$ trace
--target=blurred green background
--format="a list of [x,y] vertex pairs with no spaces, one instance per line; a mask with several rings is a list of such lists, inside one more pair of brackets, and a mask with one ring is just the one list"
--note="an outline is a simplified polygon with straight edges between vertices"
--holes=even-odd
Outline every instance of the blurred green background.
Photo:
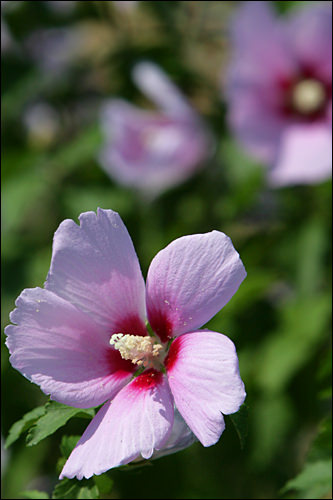
[[[226,416],[226,429],[217,445],[205,449],[199,442],[185,450],[132,470],[112,470],[108,475],[114,482],[111,492],[103,498],[332,498],[327,466],[330,462],[331,419],[331,180],[316,186],[302,186],[271,190],[266,185],[263,167],[247,156],[234,141],[226,125],[226,106],[218,86],[229,56],[227,33],[228,21],[238,2],[174,2],[145,1],[124,10],[107,1],[47,2],[12,1],[1,3],[5,36],[2,47],[2,331],[16,298],[23,289],[43,285],[50,263],[53,234],[61,221],[102,206],[119,212],[131,235],[145,276],[151,260],[158,251],[179,236],[218,229],[230,236],[247,270],[247,277],[231,301],[206,326],[225,334],[235,342],[239,356],[240,371],[247,390],[248,436],[243,450],[230,418]],[[114,183],[99,166],[97,159],[103,140],[99,117],[105,99],[118,96],[140,105],[147,104],[131,79],[131,68],[140,59],[149,59],[159,64],[182,90],[215,133],[218,143],[216,154],[195,176],[152,201]],[[24,490],[41,490],[50,493],[57,482],[56,464],[60,456],[59,445],[63,434],[81,434],[87,424],[86,420],[74,418],[64,427],[34,447],[25,447],[24,436],[2,453],[2,498],[21,498]],[[33,408],[48,401],[43,392],[10,366],[2,332],[2,444],[12,424]],[[40,46],[37,54],[31,49],[35,32],[56,27],[80,34],[77,46],[57,57],[58,46]],[[282,13],[302,2],[274,2]],[[284,491],[285,484],[300,473],[304,475]]]

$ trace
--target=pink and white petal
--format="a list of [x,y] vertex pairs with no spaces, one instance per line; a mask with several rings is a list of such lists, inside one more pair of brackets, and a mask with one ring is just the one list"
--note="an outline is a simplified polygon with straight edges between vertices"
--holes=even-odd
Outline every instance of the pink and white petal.
[[332,5],[324,4],[315,5],[315,4],[293,10],[287,26],[291,45],[294,53],[299,61],[314,70],[323,78],[331,83],[332,79]]
[[291,126],[286,129],[281,138],[280,152],[278,156],[274,167],[269,174],[269,181],[271,185],[275,187],[299,184],[318,183],[330,178],[332,174],[332,131],[329,125],[323,123],[319,124],[308,124]]
[[133,106],[119,99],[115,99],[105,104],[102,115],[103,127],[107,141],[99,156],[101,165],[110,176],[122,184],[130,186],[149,194],[155,195],[166,189],[187,179],[201,165],[203,160],[212,154],[214,146],[213,139],[203,125],[192,119],[167,116],[166,114],[147,112]]
[[141,455],[145,460],[151,457],[155,449],[161,448],[169,437],[173,423],[173,399],[165,376],[154,370],[149,370],[136,378],[118,393],[114,400],[105,404],[89,425],[67,461],[61,473],[60,478],[66,477],[71,478],[75,476],[79,479],[86,478],[103,473],[111,468],[126,464]]
[[148,117],[143,113],[142,119],[128,121],[127,128],[123,126],[123,134],[118,133],[122,126],[118,126],[118,132],[111,144],[107,144],[100,154],[100,163],[109,175],[121,183],[155,195],[164,190],[187,179],[199,168],[205,158],[211,155],[213,148],[213,142],[206,131],[191,123],[178,120],[174,120],[161,116]]
[[133,78],[137,85],[145,95],[151,99],[165,114],[176,117],[188,118],[192,120],[198,118],[196,114],[184,96],[180,91],[160,68],[154,63],[147,61],[137,63],[133,70]]
[[[159,450],[155,450],[151,458],[152,459],[160,458],[167,455],[175,453],[191,446],[197,439],[190,429],[177,409],[176,407],[174,410],[174,421],[171,434],[169,438],[163,447]],[[135,461],[140,461],[140,459]]]
[[118,142],[123,135],[128,135],[127,128],[128,124],[135,124],[140,119],[141,111],[137,107],[132,105],[124,99],[114,98],[116,99],[109,99],[104,102],[101,111],[101,123],[104,135],[109,140]]
[[109,347],[109,333],[96,324],[90,317],[65,300],[45,289],[36,288],[24,290],[16,301],[17,308],[12,311],[10,318],[14,325],[9,325],[4,329],[7,336],[6,344],[11,354],[10,363],[27,378],[40,386],[43,392],[50,394],[51,398],[61,403],[80,408],[87,408],[99,405],[115,395],[130,379],[133,373],[133,364],[122,359],[118,352]]
[[218,231],[213,231],[209,233],[185,236],[175,240],[155,256],[148,270],[147,285],[147,301],[148,319],[154,331],[165,341],[174,336],[199,328],[215,315],[230,299],[238,289],[246,274],[243,264],[229,237]]
[[166,362],[167,374],[171,390],[174,397],[176,406],[187,424],[204,446],[210,446],[216,443],[220,437],[225,427],[223,414],[230,414],[238,411],[246,396],[244,385],[240,377],[237,354],[233,342],[225,336],[219,333],[205,330],[185,334],[175,339],[171,345]]
[[66,220],[61,223],[54,236],[53,249],[51,264],[45,287],[73,304],[83,311],[87,313],[100,325],[108,330],[110,334],[119,332],[145,335],[145,286],[137,256],[128,232],[119,215],[111,210],[98,209],[97,215],[93,212],[85,212],[79,216],[80,227],[71,220]]

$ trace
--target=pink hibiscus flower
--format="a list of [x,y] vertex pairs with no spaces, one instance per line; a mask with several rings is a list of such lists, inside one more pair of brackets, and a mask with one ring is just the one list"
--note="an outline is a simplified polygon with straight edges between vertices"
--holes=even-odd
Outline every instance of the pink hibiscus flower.
[[192,175],[213,152],[213,140],[200,118],[177,88],[167,77],[157,65],[147,62],[143,62],[136,65],[133,72],[133,78],[140,89],[159,107],[162,111],[150,111],[141,109],[121,99],[113,99],[106,103],[102,113],[102,123],[107,142],[100,155],[101,164],[108,174],[121,184],[133,187],[149,195],[157,195],[169,188],[184,181]]
[[[97,213],[87,212],[80,215],[80,227],[71,220],[62,222],[55,234],[50,270],[44,288],[27,289],[22,292],[10,317],[12,323],[5,330],[12,365],[53,399],[64,404],[80,408],[87,408],[104,404],[90,423],[64,466],[60,477],[89,477],[141,457],[148,458],[174,452],[191,444],[197,438],[205,447],[216,443],[224,429],[223,415],[236,412],[245,399],[244,385],[239,375],[238,360],[233,342],[220,333],[199,329],[229,301],[246,275],[245,269],[230,239],[220,231],[182,237],[174,241],[156,255],[149,268],[146,287],[131,239],[119,215],[111,210],[98,209]],[[154,333],[149,334],[145,324],[146,314]]]
[[271,167],[268,173],[269,182],[274,186],[321,182],[331,176],[332,158],[332,5],[312,5],[292,11],[288,17],[278,18],[272,10],[272,2],[247,1],[243,3],[233,20],[231,38],[232,56],[226,84],[226,90],[229,107],[229,122],[239,140],[247,150]]

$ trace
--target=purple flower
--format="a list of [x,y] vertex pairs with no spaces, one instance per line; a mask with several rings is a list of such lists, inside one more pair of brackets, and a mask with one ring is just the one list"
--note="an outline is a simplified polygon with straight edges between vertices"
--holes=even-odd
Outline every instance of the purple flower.
[[[149,268],[146,287],[131,239],[119,215],[111,210],[98,209],[97,213],[87,212],[80,215],[80,227],[71,220],[62,222],[55,234],[50,270],[44,288],[27,289],[22,292],[10,317],[13,324],[5,328],[12,365],[53,399],[73,407],[86,408],[105,403],[92,420],[64,466],[61,477],[87,478],[139,458],[148,458],[174,452],[191,444],[196,438],[205,446],[215,445],[225,427],[223,415],[236,412],[245,399],[244,386],[239,374],[238,361],[234,345],[226,336],[212,331],[199,329],[229,301],[246,275],[245,269],[230,239],[220,231],[182,237],[174,241],[156,255]],[[146,314],[154,334],[149,334],[145,324]]]
[[101,164],[108,174],[122,184],[133,187],[151,195],[156,195],[170,187],[185,181],[213,152],[213,140],[196,113],[175,86],[155,64],[143,62],[135,66],[133,76],[136,83],[145,94],[154,101],[161,111],[151,111],[143,110],[121,99],[113,99],[106,104],[102,114],[102,123],[107,142],[100,156]]
[[332,7],[328,5],[312,5],[294,11],[286,18],[277,18],[271,7],[272,2],[247,1],[242,4],[233,21],[231,41],[233,52],[227,79],[226,91],[229,104],[229,121],[239,140],[249,152],[271,166],[268,175],[269,182],[274,186],[321,182],[331,176],[332,118]]

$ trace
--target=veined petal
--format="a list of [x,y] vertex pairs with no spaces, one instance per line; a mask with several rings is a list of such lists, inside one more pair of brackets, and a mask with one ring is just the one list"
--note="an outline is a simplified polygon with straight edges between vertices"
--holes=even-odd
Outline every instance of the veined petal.
[[162,447],[170,435],[173,423],[173,399],[165,376],[154,370],[149,370],[136,378],[118,393],[114,400],[105,404],[89,425],[64,466],[60,478],[67,477],[88,478],[95,474],[100,474],[111,468],[128,463],[140,455],[147,459],[151,457],[154,450]]
[[[145,306],[145,287],[138,260],[129,234],[119,215],[111,210],[98,209],[97,215],[93,212],[87,212],[80,215],[80,227],[71,220],[66,220],[61,223],[54,237],[51,265],[45,287],[89,314],[99,324],[108,330],[110,334],[119,332],[136,334],[144,334]],[[124,332],[124,324],[129,325],[132,330]]]
[[238,411],[246,396],[244,385],[240,377],[237,356],[234,344],[230,339],[223,335],[212,331],[199,331],[185,334],[175,339],[171,345],[166,362],[167,373],[170,387],[175,400],[175,404],[186,423],[204,446],[211,446],[217,442],[225,427],[223,414],[230,414]]
[[51,398],[61,403],[80,408],[87,408],[101,404],[115,395],[130,379],[134,370],[131,363],[122,359],[119,353],[109,346],[109,333],[96,324],[90,317],[65,300],[45,289],[36,288],[24,290],[16,301],[17,308],[11,313],[10,318],[15,325],[8,325],[5,330],[7,337],[6,343],[11,354],[10,361],[12,365],[31,381],[39,385],[46,394],[50,394]]
[[184,449],[188,447],[198,440],[186,423],[177,409],[175,407],[174,414],[174,421],[171,433],[169,438],[165,444],[161,449],[154,452],[151,458],[152,459],[160,458],[167,455],[175,453]]
[[149,268],[147,280],[147,307],[149,321],[153,329],[160,337],[163,342],[173,336],[194,330],[202,326],[226,304],[237,290],[246,275],[246,272],[238,253],[233,246],[230,238],[220,231],[213,231],[209,233],[185,236],[174,241],[156,255]]

